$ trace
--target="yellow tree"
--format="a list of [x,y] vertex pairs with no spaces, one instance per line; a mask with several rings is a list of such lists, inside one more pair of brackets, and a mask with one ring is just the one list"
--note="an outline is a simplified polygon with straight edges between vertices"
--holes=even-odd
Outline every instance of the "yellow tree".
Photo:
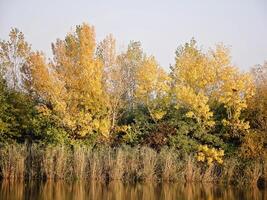
[[214,126],[215,122],[213,118],[213,113],[211,109],[214,102],[217,102],[221,104],[225,107],[227,115],[222,121],[223,125],[229,128],[229,133],[234,137],[241,134],[249,128],[248,122],[241,118],[241,113],[247,106],[247,100],[254,94],[254,88],[251,77],[248,73],[242,73],[238,71],[238,69],[231,64],[229,50],[222,45],[218,45],[215,50],[211,50],[207,53],[203,53],[196,45],[195,39],[191,41],[178,49],[176,53],[176,63],[172,70],[173,86],[177,104],[177,106],[185,106],[189,111],[186,116],[194,119],[205,128],[209,128]]
[[[28,77],[25,83],[26,89],[31,97],[38,103],[35,106],[35,108],[38,113],[37,118],[33,119],[33,123],[38,127],[36,131],[39,129],[38,125],[44,126],[42,123],[46,124],[48,121],[51,122],[53,121],[54,127],[55,129],[64,126],[59,110],[59,106],[65,103],[62,97],[62,90],[64,86],[61,82],[59,82],[54,73],[51,69],[50,65],[46,63],[46,60],[44,54],[40,52],[32,52],[29,56],[27,60],[27,75]],[[41,134],[43,135],[46,133],[42,132]]]
[[53,96],[58,96],[54,94],[52,96],[52,92],[54,93],[56,90],[57,84],[56,84],[52,82],[56,80],[50,72],[43,53],[39,52],[32,52],[27,59],[27,73],[28,77],[26,82],[26,86],[27,90],[34,98],[38,98],[49,101]]
[[216,76],[216,81],[213,87],[213,91],[212,97],[216,99],[219,103],[223,104],[225,108],[227,113],[227,117],[222,120],[223,125],[229,128],[231,136],[235,137],[239,137],[244,131],[246,132],[250,127],[249,122],[241,118],[241,114],[247,107],[248,101],[254,94],[255,89],[252,78],[250,73],[241,73],[238,68],[232,65],[230,59],[229,50],[222,45],[218,45],[216,49],[211,52],[210,65],[215,66]]
[[173,89],[175,96],[177,107],[181,106],[185,107],[189,110],[186,114],[187,117],[195,119],[200,125],[206,128],[212,127],[214,125],[213,114],[208,103],[209,99],[209,90],[210,86],[216,79],[215,75],[215,71],[208,65],[208,60],[207,58],[196,45],[196,41],[192,39],[190,43],[186,43],[185,46],[180,47],[176,52],[176,61],[175,65],[172,69],[173,84]]
[[108,136],[110,123],[107,116],[108,110],[107,102],[108,100],[105,93],[102,79],[103,73],[103,66],[101,61],[95,58],[95,35],[94,28],[86,24],[76,27],[75,33],[69,33],[64,40],[59,40],[54,44],[52,46],[54,56],[54,60],[51,67],[51,71],[53,74],[53,84],[59,91],[54,94],[53,89],[49,91],[54,111],[58,114],[65,128],[71,132],[72,137],[81,137],[96,132],[103,134],[104,136]]
[[155,122],[161,119],[166,113],[166,109],[169,98],[168,99],[169,93],[169,78],[167,74],[163,69],[159,67],[154,57],[145,57],[143,63],[137,68],[136,79],[137,85],[135,95],[136,99],[147,107],[152,118]]

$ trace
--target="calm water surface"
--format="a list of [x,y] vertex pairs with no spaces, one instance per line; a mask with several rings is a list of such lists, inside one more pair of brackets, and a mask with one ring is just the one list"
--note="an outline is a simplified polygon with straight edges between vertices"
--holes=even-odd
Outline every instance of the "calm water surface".
[[18,200],[22,199],[31,200],[29,199],[38,200],[69,200],[73,199],[78,200],[88,199],[97,200],[159,200],[170,200],[174,199],[181,200],[211,200],[215,199],[222,200],[234,200],[238,199],[243,200],[267,200],[267,190],[250,187],[233,187],[217,186],[198,184],[165,183],[161,184],[124,184],[120,182],[112,182],[108,184],[103,184],[95,182],[90,183],[78,181],[69,183],[61,181],[33,182],[28,183],[22,182],[18,182],[2,181],[0,186],[0,200]]

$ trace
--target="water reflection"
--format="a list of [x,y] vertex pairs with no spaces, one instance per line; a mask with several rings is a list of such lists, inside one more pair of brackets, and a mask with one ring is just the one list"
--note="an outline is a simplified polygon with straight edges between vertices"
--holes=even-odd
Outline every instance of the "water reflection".
[[238,187],[226,187],[209,185],[197,184],[166,183],[160,184],[124,184],[121,182],[112,182],[107,184],[96,182],[86,182],[78,181],[67,183],[69,182],[58,181],[36,182],[22,182],[2,181],[0,189],[0,199],[13,200],[29,199],[48,200],[68,200],[72,199],[79,200],[85,199],[100,200],[106,199],[109,200],[142,200],[140,199],[149,200],[170,200],[174,199],[185,200],[211,200],[215,199],[222,200],[233,200],[237,199],[248,200],[252,199],[255,200],[266,200],[267,198],[266,194],[267,190],[260,190],[256,187],[253,188],[249,187],[244,188]]

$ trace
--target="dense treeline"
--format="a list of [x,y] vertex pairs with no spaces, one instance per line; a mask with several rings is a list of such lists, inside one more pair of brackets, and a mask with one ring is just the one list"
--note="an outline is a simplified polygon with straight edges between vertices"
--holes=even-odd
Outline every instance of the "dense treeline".
[[33,51],[21,32],[17,29],[11,29],[8,41],[0,40],[0,143],[2,148],[15,143],[36,143],[41,146],[54,145],[66,145],[70,147],[77,145],[86,145],[92,148],[103,145],[118,147],[125,145],[136,146],[148,146],[159,152],[167,146],[180,153],[191,154],[200,162],[210,165],[223,163],[224,158],[234,156],[247,161],[255,159],[265,163],[267,120],[267,63],[255,67],[248,73],[242,72],[232,64],[229,51],[224,45],[218,45],[206,52],[199,48],[194,39],[176,49],[175,62],[169,74],[161,68],[154,57],[144,53],[140,42],[131,41],[125,51],[116,53],[116,42],[112,35],[108,35],[103,41],[96,43],[94,27],[84,24],[76,27],[75,31],[68,33],[64,39],[57,39],[52,45],[53,58],[47,59],[41,51]]

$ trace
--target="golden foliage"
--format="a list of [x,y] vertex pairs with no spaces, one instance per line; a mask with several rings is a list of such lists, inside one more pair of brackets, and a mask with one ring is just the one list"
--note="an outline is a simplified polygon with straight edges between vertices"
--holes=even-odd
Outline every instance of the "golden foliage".
[[[94,54],[95,50],[95,37],[94,28],[84,24],[81,26],[77,26],[75,33],[69,33],[64,40],[58,40],[53,46],[54,61],[49,65],[45,64],[45,59],[41,53],[34,53],[29,57],[29,61],[32,78],[31,80],[31,84],[33,88],[38,94],[42,98],[49,102],[52,106],[53,113],[60,119],[64,127],[71,131],[73,137],[81,137],[94,132],[99,132],[106,136],[108,136],[110,123],[107,117],[108,108],[107,107],[108,98],[105,94],[102,80],[103,70],[103,66],[101,62],[95,58]],[[43,108],[43,113],[47,113]]]
[[214,162],[216,162],[220,164],[224,163],[223,162],[224,151],[221,149],[210,148],[206,145],[200,145],[198,151],[197,156],[197,160],[201,162],[207,162],[208,165],[210,165]]
[[177,108],[181,105],[187,107],[191,110],[190,111],[186,113],[186,116],[190,118],[196,119],[198,123],[202,124],[205,127],[212,127],[215,123],[212,118],[213,114],[210,110],[208,103],[209,98],[202,93],[200,93],[196,94],[192,88],[184,86],[179,86],[181,87],[177,87],[175,91],[176,97],[179,101],[179,105],[178,103]]
[[195,40],[191,40],[190,43],[186,43],[185,46],[177,50],[176,55],[176,62],[174,67],[172,70],[172,74],[174,82],[174,92],[177,104],[176,108],[183,106],[189,109],[189,111],[186,115],[187,117],[196,119],[198,123],[207,128],[214,126],[214,122],[212,118],[213,114],[208,104],[209,98],[209,90],[210,86],[214,83],[215,79],[215,73],[209,64],[207,56],[202,53],[196,46]]
[[164,70],[159,67],[154,57],[149,57],[144,59],[143,63],[139,66],[137,70],[136,77],[137,86],[135,95],[136,99],[148,107],[150,113],[152,118],[156,121],[161,119],[166,113],[165,108],[166,110],[166,105],[168,100],[169,86],[169,79],[168,75],[164,71]]
[[172,70],[173,84],[177,105],[177,107],[182,106],[188,107],[189,111],[186,116],[195,119],[205,127],[212,127],[215,123],[213,117],[213,113],[210,108],[213,102],[218,102],[224,105],[227,111],[227,118],[222,120],[222,124],[230,128],[231,130],[231,134],[237,134],[237,132],[244,131],[249,128],[249,123],[243,119],[241,119],[241,113],[247,106],[247,102],[254,94],[254,85],[251,77],[249,73],[240,73],[237,68],[231,65],[229,53],[228,49],[222,45],[218,45],[215,50],[210,50],[207,54],[202,53],[200,49],[197,48],[195,40],[192,40],[176,51],[176,64]]

